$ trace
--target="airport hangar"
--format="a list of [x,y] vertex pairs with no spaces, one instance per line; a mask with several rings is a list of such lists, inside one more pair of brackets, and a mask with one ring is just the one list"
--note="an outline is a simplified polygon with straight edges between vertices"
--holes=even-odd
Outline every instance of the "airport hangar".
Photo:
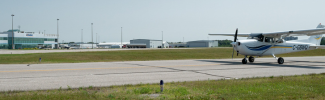
[[[170,44],[164,41],[162,45],[162,40],[158,40],[142,39],[133,39],[135,40],[130,40],[130,44],[127,44],[126,47],[131,48],[162,48],[160,47],[166,48],[173,47],[173,44]],[[186,43],[186,47],[192,48],[195,47],[218,47],[218,41],[212,40],[199,40],[197,41],[190,41]]]
[[[199,47],[218,47],[218,41],[212,40],[206,40],[190,41],[186,43],[169,43],[165,41],[164,40],[162,45],[162,40],[143,39],[132,39],[134,40],[130,40],[130,42],[122,42],[122,44],[121,46],[121,42],[115,42],[99,43],[95,43],[93,44],[94,48],[132,48],[169,48],[186,47],[192,48]],[[82,43],[78,42],[76,43],[69,43],[70,48],[71,47],[78,48],[92,48],[92,44],[90,43]]]
[[200,47],[218,47],[218,41],[212,40],[198,40],[196,41],[190,41],[186,43],[187,47],[191,48]]
[[195,41],[191,41],[184,43],[178,42],[180,43],[171,43],[168,45],[172,48],[187,47],[191,48],[200,47],[218,47],[218,41],[212,40],[199,40]]
[[160,40],[144,39],[132,39],[134,40],[130,40],[130,44],[126,44],[126,47],[129,48],[168,48],[169,46],[169,44],[165,41]]
[[[4,32],[0,32],[0,49],[12,49],[12,46],[15,49],[34,48],[55,48],[57,45],[57,38],[56,34],[47,34],[39,32],[38,33],[32,32],[28,32],[20,31],[19,29],[15,29],[13,30],[9,30]],[[12,38],[13,40],[13,46],[12,45]]]

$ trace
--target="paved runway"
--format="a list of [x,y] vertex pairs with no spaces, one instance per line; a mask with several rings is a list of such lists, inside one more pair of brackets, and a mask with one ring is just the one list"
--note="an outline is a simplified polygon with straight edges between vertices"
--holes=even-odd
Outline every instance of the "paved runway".
[[241,78],[261,76],[297,75],[313,73],[325,73],[325,57],[285,57],[285,63],[282,65],[277,64],[275,58],[257,58],[254,63],[241,64],[241,59],[206,59],[184,60],[172,60],[150,61],[139,61],[117,62],[80,63],[47,64],[35,64],[27,66],[27,64],[0,64],[0,91],[15,90],[36,90],[66,88],[69,86],[73,88],[93,86],[104,86],[128,84],[151,83],[159,83],[160,79],[166,81],[164,82],[181,81],[212,80],[228,78]]
[[[0,49],[0,54],[19,54],[36,53],[45,53],[62,52],[83,52],[100,51],[113,51],[130,50],[154,50],[156,49],[157,50],[162,48],[123,48],[124,49],[59,49],[43,50],[45,49],[37,50],[6,50]],[[197,49],[195,48],[163,48],[164,49]]]

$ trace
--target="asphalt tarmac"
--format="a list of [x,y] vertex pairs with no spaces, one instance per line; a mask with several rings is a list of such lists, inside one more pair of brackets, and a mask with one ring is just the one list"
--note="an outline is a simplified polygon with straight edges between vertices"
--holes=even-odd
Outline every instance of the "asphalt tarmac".
[[283,65],[279,65],[274,58],[256,58],[254,63],[241,64],[241,59],[205,59],[183,60],[170,60],[148,61],[138,61],[116,62],[77,63],[46,64],[34,64],[30,65],[24,64],[0,64],[0,91],[17,90],[41,90],[65,88],[71,87],[72,88],[94,86],[94,87],[115,85],[149,83],[159,83],[161,79],[167,82],[207,80],[230,79],[253,77],[264,77],[286,75],[297,75],[315,73],[325,73],[325,57],[321,57],[284,57],[285,62]]
[[46,50],[42,49],[36,50],[6,50],[0,49],[0,54],[20,54],[37,53],[47,53],[64,52],[84,52],[101,51],[114,51],[131,50],[153,50],[158,49],[156,50],[163,49],[197,49],[195,48],[126,48],[120,49],[122,48],[118,48],[116,49],[56,49]]

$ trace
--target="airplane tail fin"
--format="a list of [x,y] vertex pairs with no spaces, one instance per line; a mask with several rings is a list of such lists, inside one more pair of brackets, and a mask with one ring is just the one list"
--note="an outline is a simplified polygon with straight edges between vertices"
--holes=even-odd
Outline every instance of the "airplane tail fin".
[[[309,41],[314,44],[319,45],[320,45],[320,43],[322,39],[322,34],[320,35],[316,35],[310,36]],[[315,28],[325,28],[325,25],[321,25],[321,23]]]

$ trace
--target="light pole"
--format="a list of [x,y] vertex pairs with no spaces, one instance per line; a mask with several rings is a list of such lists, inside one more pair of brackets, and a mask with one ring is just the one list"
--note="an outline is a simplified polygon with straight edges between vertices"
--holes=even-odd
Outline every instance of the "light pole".
[[184,42],[184,36],[183,38],[183,44]]
[[91,23],[92,36],[92,40],[91,38],[92,42],[92,50],[93,48],[93,23]]
[[81,29],[81,43],[83,43],[82,39],[82,35],[83,29]]
[[122,39],[122,26],[121,29],[121,48],[123,48]]
[[83,36],[82,38],[83,33],[82,35],[83,29],[81,29],[81,39],[80,48],[82,48],[83,40],[82,41]]
[[164,47],[163,38],[163,30],[162,33],[162,49]]
[[96,43],[98,43],[97,38],[97,32],[96,35]]
[[57,48],[58,50],[60,45],[59,44],[59,19],[57,19]]
[[13,25],[13,17],[14,15],[12,13],[11,17],[12,15],[12,49],[14,49],[14,41],[13,38],[14,40],[13,36],[14,38]]

